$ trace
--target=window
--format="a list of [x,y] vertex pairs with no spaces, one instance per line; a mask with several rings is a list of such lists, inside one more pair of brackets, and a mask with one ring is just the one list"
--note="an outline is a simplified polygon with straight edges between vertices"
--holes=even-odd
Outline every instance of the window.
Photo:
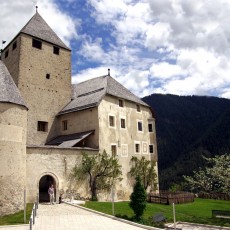
[[142,122],[143,121],[138,121],[137,124],[138,128],[137,126],[138,130],[139,131],[143,131]]
[[122,144],[121,147],[121,156],[124,157],[128,157],[128,145],[126,144]]
[[50,74],[46,74],[46,79],[50,79]]
[[148,146],[147,142],[142,142],[142,153],[144,154],[148,154]]
[[149,132],[153,132],[153,125],[154,124],[150,123],[149,122],[148,127]]
[[116,145],[111,145],[111,152],[113,157],[116,157],[117,156],[117,152]]
[[137,112],[141,112],[140,105],[137,104],[136,106]]
[[12,50],[15,50],[17,47],[17,42],[16,40],[13,44]]
[[136,153],[140,153],[140,144],[139,143],[135,143],[135,151]]
[[7,58],[9,54],[9,53],[8,49],[5,53],[5,58]]
[[124,107],[124,101],[120,99],[119,100],[119,107]]
[[39,49],[42,49],[42,42],[38,40],[34,39],[32,41],[32,47]]
[[126,128],[125,123],[125,119],[123,118],[121,118],[121,128]]
[[154,145],[149,145],[149,153],[154,153]]
[[53,53],[57,55],[59,55],[59,49],[60,51],[59,47],[53,46]]
[[109,117],[109,126],[111,127],[115,127],[115,117],[111,115]]
[[37,127],[37,131],[47,132],[48,130],[48,122],[40,121],[38,121]]
[[62,124],[63,130],[67,130],[68,128],[68,122],[69,121],[66,120],[62,121]]

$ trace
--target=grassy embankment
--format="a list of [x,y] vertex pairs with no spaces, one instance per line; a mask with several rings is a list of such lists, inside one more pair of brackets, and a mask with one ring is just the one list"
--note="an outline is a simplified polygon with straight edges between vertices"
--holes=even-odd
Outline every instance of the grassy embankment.
[[[24,224],[24,211],[22,211],[24,210],[20,211],[14,214],[4,216],[0,217],[0,225],[9,225]],[[33,205],[34,204],[29,203],[28,205],[27,203],[26,214],[26,218],[28,224],[29,222],[30,216],[32,211]]]
[[[226,201],[206,199],[200,199],[196,198],[194,203],[180,204],[176,204],[176,220],[183,222],[188,222],[213,225],[221,226],[230,227],[230,219],[226,219],[212,218],[212,210],[226,210],[230,211],[230,201]],[[172,205],[164,205],[158,204],[148,203],[145,211],[143,217],[142,223],[151,225],[152,216],[158,213],[162,213],[167,218],[167,222],[173,222],[173,218]],[[126,219],[133,220],[134,214],[132,210],[129,206],[129,202],[115,202],[115,216],[122,217]],[[92,202],[90,201],[86,203],[85,207],[112,215],[112,206],[111,202]]]

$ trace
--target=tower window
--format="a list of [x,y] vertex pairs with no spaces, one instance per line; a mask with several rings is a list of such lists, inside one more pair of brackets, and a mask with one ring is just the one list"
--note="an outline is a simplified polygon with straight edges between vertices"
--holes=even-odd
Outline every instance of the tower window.
[[63,130],[67,130],[68,128],[68,122],[69,121],[65,120],[63,121],[62,122]]
[[59,47],[53,46],[53,53],[57,55],[59,55],[59,49],[60,51]]
[[5,53],[5,58],[7,58],[9,54],[9,53],[8,49]]
[[15,50],[17,47],[17,42],[16,40],[13,44],[12,50]]
[[47,132],[48,130],[48,122],[40,121],[38,121],[37,126],[37,131]]
[[42,49],[42,42],[38,40],[34,39],[32,41],[32,47],[39,49]]
[[46,79],[50,79],[50,74],[46,74]]

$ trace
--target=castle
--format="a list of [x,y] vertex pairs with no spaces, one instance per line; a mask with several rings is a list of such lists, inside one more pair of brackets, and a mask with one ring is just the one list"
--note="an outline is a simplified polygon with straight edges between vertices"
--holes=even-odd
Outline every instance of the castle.
[[[0,215],[8,214],[23,209],[24,194],[26,194],[26,202],[34,202],[39,195],[41,201],[46,199],[49,184],[54,184],[57,198],[61,192],[65,194],[73,190],[85,197],[89,196],[89,192],[84,185],[70,178],[73,167],[81,161],[82,151],[91,154],[97,154],[104,150],[118,158],[122,166],[123,180],[116,185],[116,198],[120,200],[129,199],[132,188],[127,176],[130,169],[130,160],[132,156],[144,156],[149,160],[157,161],[157,154],[155,124],[154,114],[149,106],[119,83],[108,74],[71,86],[71,51],[52,30],[37,11],[35,14],[7,46],[1,51],[0,70],[0,179],[1,184],[0,191]],[[104,194],[100,199],[111,200],[110,194]]]

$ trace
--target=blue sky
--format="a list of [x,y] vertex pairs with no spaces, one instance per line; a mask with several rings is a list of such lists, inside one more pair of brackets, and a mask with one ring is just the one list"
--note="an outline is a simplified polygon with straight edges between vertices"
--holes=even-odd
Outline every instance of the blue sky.
[[37,0],[23,0],[19,1],[8,0],[0,2],[1,11],[0,30],[0,39],[10,41],[32,16],[35,12],[35,5],[38,5],[38,11],[56,33],[72,49],[72,82],[77,83],[95,77],[107,74],[107,69],[110,68],[112,76],[131,91],[141,97],[154,93],[168,93],[180,95],[203,95],[230,98],[230,64],[229,60],[230,54],[230,2],[226,0],[213,1],[207,0],[138,0]]

